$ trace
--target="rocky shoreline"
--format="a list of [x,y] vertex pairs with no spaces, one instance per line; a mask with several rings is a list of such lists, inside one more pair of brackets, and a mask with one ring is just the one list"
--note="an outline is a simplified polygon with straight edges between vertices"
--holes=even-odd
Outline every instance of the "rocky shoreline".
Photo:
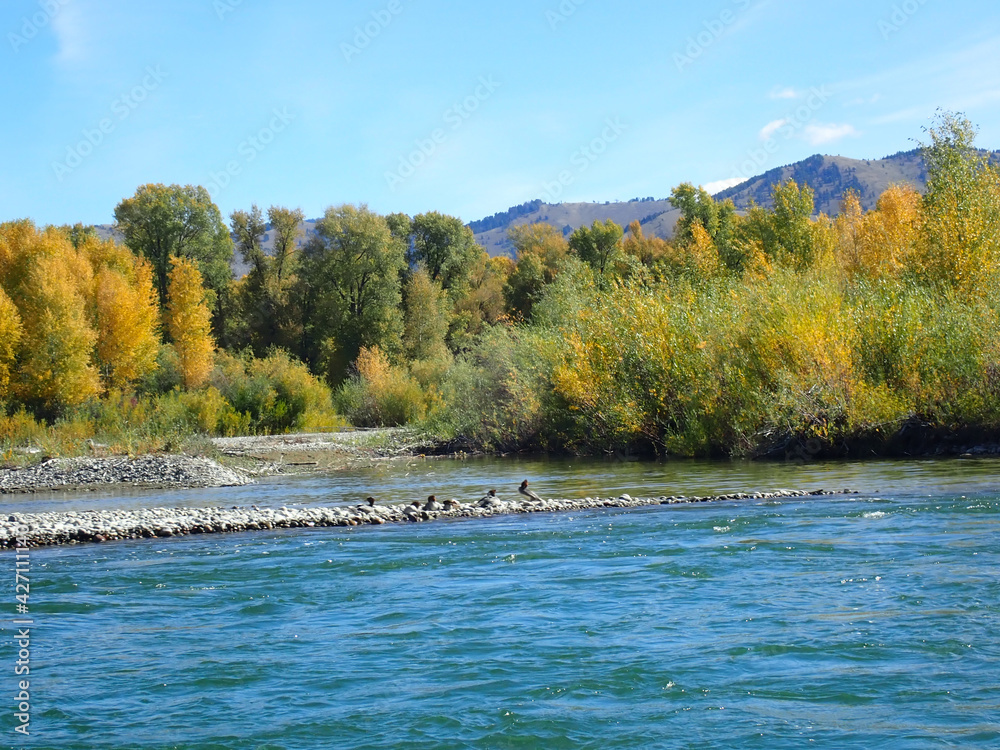
[[194,488],[239,486],[254,483],[250,473],[225,467],[210,459],[178,455],[147,455],[133,458],[123,456],[104,458],[56,458],[25,469],[0,470],[0,494],[23,494],[58,491],[89,490],[110,487],[123,487],[132,489]]
[[477,502],[465,503],[454,501],[368,506],[264,509],[255,507],[151,509],[36,513],[15,513],[0,522],[0,549],[21,546],[35,547],[149,538],[161,538],[200,534],[229,533],[294,528],[361,526],[435,521],[441,519],[484,518],[514,514],[563,512],[602,508],[634,508],[658,505],[673,505],[745,500],[758,501],[829,495],[858,494],[849,490],[838,491],[818,490],[812,492],[781,490],[773,492],[739,493],[710,497],[668,497],[637,499],[631,497],[534,500],[505,500],[488,496]]

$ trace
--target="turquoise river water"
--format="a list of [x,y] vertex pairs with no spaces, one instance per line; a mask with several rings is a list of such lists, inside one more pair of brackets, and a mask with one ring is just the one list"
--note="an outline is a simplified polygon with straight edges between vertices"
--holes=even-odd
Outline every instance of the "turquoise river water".
[[31,735],[15,735],[14,558],[2,554],[10,582],[0,663],[4,745],[27,748],[283,748],[831,748],[1000,748],[1000,462],[985,460],[788,465],[430,460],[393,463],[339,475],[273,479],[245,489],[1,499],[0,511],[199,505],[282,505],[355,502],[370,493],[389,501],[425,496],[477,498],[492,485],[507,494],[526,476],[544,496],[704,494],[741,490],[853,488],[861,495],[595,511],[347,529],[308,529],[71,547],[31,551]]

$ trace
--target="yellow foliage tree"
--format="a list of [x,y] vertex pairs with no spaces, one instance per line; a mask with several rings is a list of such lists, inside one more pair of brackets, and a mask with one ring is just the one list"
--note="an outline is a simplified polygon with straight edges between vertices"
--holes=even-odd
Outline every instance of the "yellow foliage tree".
[[864,214],[857,196],[852,193],[845,197],[841,213],[836,222],[838,252],[842,266],[850,276],[862,275],[874,278],[898,278],[911,260],[919,237],[922,219],[920,194],[908,186],[893,185],[881,195],[875,211]]
[[657,237],[645,237],[640,221],[636,220],[630,223],[628,234],[623,243],[623,249],[625,253],[636,258],[645,266],[651,266],[669,256],[672,248],[667,241]]
[[185,387],[190,389],[197,388],[204,384],[212,369],[215,345],[211,332],[211,314],[207,302],[201,274],[196,264],[189,259],[174,256],[171,260],[172,267],[169,273],[168,300],[166,315],[166,327],[179,357],[182,380]]
[[95,306],[98,335],[96,351],[106,385],[112,388],[124,388],[155,369],[159,345],[158,324],[159,320],[158,297],[153,282],[152,271],[148,263],[129,254],[134,265],[132,282],[122,273],[107,266],[99,270],[96,277]]
[[932,283],[952,287],[965,298],[992,293],[1000,276],[1000,173],[974,145],[976,128],[961,116],[951,113],[941,113],[936,126],[928,129],[933,143],[924,147],[923,155],[928,171],[928,190],[923,202],[923,220],[921,239],[917,244],[914,268],[919,276]]
[[720,270],[719,258],[715,243],[700,222],[696,221],[691,225],[692,241],[686,248],[687,265],[701,277],[707,277],[715,274]]
[[22,328],[20,316],[14,303],[0,286],[0,403],[7,398],[10,380],[11,370],[17,350],[17,346],[22,334]]
[[86,301],[79,291],[80,280],[71,274],[81,266],[68,254],[54,254],[35,257],[17,294],[24,327],[16,393],[22,400],[36,403],[51,411],[63,406],[77,405],[98,394],[100,389],[98,375],[90,360],[96,337],[86,314]]

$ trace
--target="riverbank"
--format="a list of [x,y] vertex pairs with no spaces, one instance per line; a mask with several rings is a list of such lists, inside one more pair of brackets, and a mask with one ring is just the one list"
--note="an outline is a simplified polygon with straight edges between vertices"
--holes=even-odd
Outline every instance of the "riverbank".
[[0,471],[0,494],[27,494],[62,491],[85,491],[108,487],[125,487],[133,489],[162,489],[240,486],[254,482],[251,471],[225,467],[208,458],[177,455],[148,455],[139,457],[77,458],[55,458],[27,468]]
[[736,493],[711,497],[690,497],[678,496],[638,499],[625,495],[615,498],[588,497],[583,499],[509,500],[493,497],[466,503],[455,501],[344,507],[278,509],[250,507],[218,508],[188,508],[36,513],[15,513],[0,522],[0,547],[38,547],[205,534],[245,532],[295,528],[337,527],[428,522],[447,519],[482,518],[518,514],[576,511],[600,508],[634,508],[659,505],[676,505],[730,501],[763,501],[814,496],[856,494],[849,490],[835,491],[824,490],[804,491],[779,490],[774,492]]
[[[371,466],[385,461],[440,453],[440,447],[425,436],[407,429],[377,429],[327,433],[221,438],[208,439],[199,455],[169,454],[148,454],[135,457],[101,455],[49,458],[31,466],[0,469],[0,494],[28,494],[45,492],[86,491],[119,487],[134,489],[152,489],[238,486],[253,482],[255,477],[316,471],[335,471]],[[102,446],[94,446],[93,450],[100,451]]]

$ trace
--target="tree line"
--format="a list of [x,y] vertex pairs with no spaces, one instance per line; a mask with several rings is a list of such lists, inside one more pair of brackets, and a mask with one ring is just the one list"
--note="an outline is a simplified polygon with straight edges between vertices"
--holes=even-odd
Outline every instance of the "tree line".
[[[101,239],[88,226],[36,228],[29,220],[0,224],[0,400],[5,412],[55,422],[96,401],[186,398],[195,423],[207,432],[290,429],[334,421],[334,411],[358,425],[420,423],[450,439],[484,449],[632,450],[693,455],[758,453],[797,435],[830,443],[918,418],[948,425],[992,425],[997,418],[997,275],[1000,268],[1000,182],[995,168],[974,148],[975,128],[958,114],[942,113],[923,150],[929,177],[926,196],[906,186],[892,186],[869,213],[850,192],[838,217],[816,216],[813,190],[791,181],[773,187],[773,208],[752,205],[745,213],[688,183],[674,188],[669,201],[681,212],[672,240],[645,236],[638,221],[627,228],[602,220],[567,234],[545,223],[515,225],[509,234],[517,256],[490,258],[460,219],[438,213],[381,215],[360,204],[330,207],[308,238],[302,235],[303,212],[279,206],[234,211],[227,224],[206,191],[196,186],[144,185],[114,209],[123,244]],[[235,280],[230,267],[237,252],[249,271]]]

